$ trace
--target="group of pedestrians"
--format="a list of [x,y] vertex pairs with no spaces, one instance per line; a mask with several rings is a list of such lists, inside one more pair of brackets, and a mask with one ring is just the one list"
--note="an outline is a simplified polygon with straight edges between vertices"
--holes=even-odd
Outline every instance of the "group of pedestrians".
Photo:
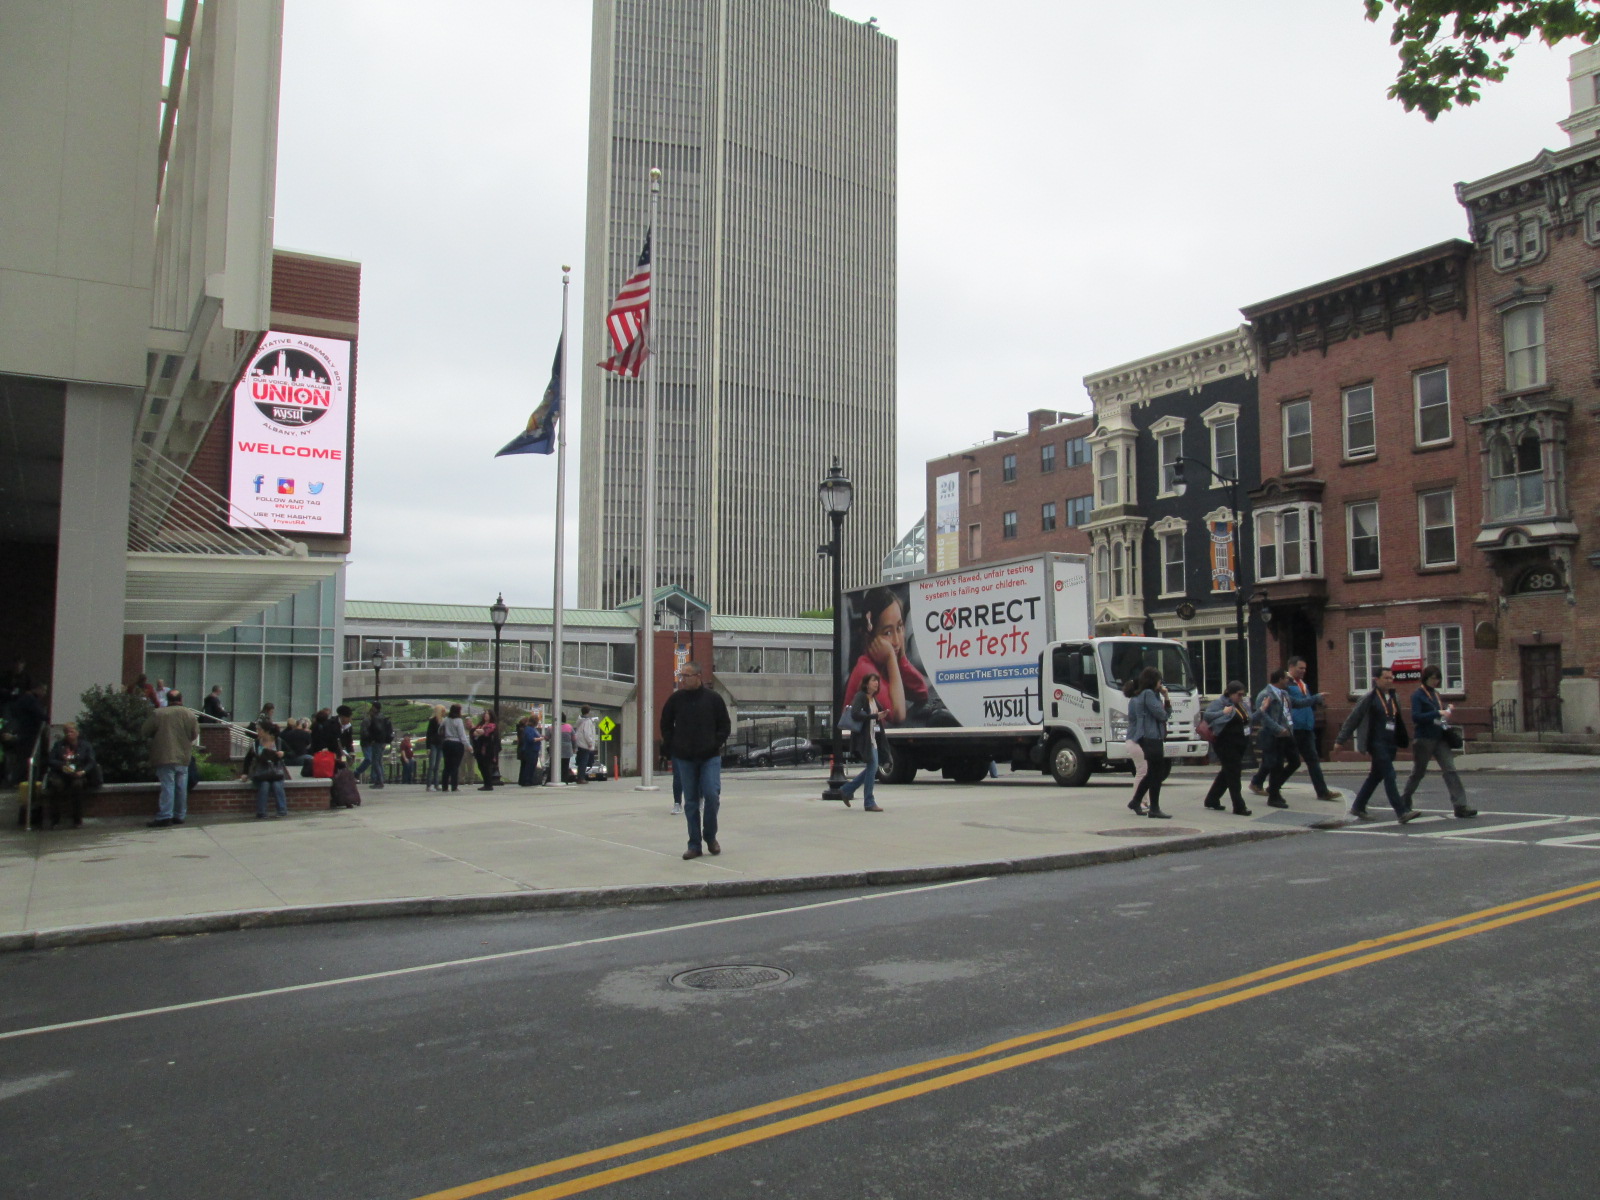
[[[1209,703],[1203,715],[1219,767],[1202,804],[1219,811],[1226,793],[1235,815],[1250,816],[1241,788],[1243,764],[1253,730],[1261,763],[1249,786],[1252,792],[1266,796],[1269,807],[1288,808],[1281,789],[1302,762],[1319,800],[1338,800],[1325,781],[1316,744],[1315,711],[1326,699],[1305,684],[1306,661],[1296,656],[1285,668],[1272,671],[1268,683],[1251,702],[1244,683],[1230,680],[1221,696]],[[1408,734],[1392,671],[1384,667],[1345,720],[1334,740],[1337,747],[1354,744],[1369,757],[1370,767],[1347,812],[1352,820],[1371,821],[1367,803],[1381,784],[1402,825],[1417,817],[1411,801],[1430,764],[1437,761],[1457,818],[1467,819],[1479,815],[1469,804],[1453,758],[1464,742],[1453,722],[1453,708],[1440,697],[1441,669],[1429,665],[1409,701],[1415,737]],[[1158,819],[1170,816],[1159,808],[1161,785],[1170,767],[1163,753],[1171,702],[1157,670],[1148,668],[1124,689],[1130,700],[1127,739],[1137,772],[1129,809]],[[1413,770],[1402,792],[1398,784],[1394,763],[1399,750],[1413,749]]]

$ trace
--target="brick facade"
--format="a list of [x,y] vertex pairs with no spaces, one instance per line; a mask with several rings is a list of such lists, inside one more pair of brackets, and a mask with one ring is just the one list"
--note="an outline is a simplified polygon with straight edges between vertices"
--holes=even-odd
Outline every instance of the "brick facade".
[[1600,506],[1600,475],[1586,468],[1600,456],[1597,397],[1600,379],[1600,141],[1589,139],[1479,181],[1457,186],[1476,242],[1477,328],[1483,361],[1481,397],[1469,419],[1481,524],[1469,531],[1486,562],[1497,608],[1486,656],[1497,706],[1496,736],[1556,735],[1579,742],[1600,740],[1600,623],[1594,615],[1600,596],[1599,560],[1590,530]]
[[[1093,431],[1093,419],[1047,410],[1029,412],[1027,432],[997,438],[963,452],[929,460],[926,466],[927,560],[929,573],[1049,552],[1088,553],[1089,541],[1080,528],[1069,524],[1070,501],[1091,497],[1091,475],[1087,460],[1068,467],[1070,448]],[[952,474],[959,476],[958,562],[939,560],[937,479]],[[1015,514],[1015,537],[1006,537],[1007,513]],[[1047,528],[1045,505],[1054,504],[1054,528]],[[1006,479],[1009,457],[1015,458],[1014,479]]]
[[[1325,723],[1334,731],[1368,683],[1368,674],[1384,638],[1422,637],[1424,658],[1460,660],[1457,713],[1470,737],[1489,729],[1493,653],[1475,648],[1483,623],[1496,620],[1494,574],[1472,544],[1481,511],[1477,438],[1464,419],[1480,406],[1479,361],[1472,247],[1455,240],[1242,310],[1252,326],[1260,359],[1261,486],[1252,496],[1259,549],[1275,513],[1277,542],[1258,563],[1260,578],[1255,599],[1271,634],[1273,666],[1296,654],[1307,658],[1311,685],[1329,696]],[[1423,531],[1424,504],[1435,532],[1425,561]],[[1301,531],[1293,552],[1282,539],[1285,527]],[[1438,520],[1448,494],[1451,537]],[[1289,552],[1298,557],[1298,571],[1284,570]]]

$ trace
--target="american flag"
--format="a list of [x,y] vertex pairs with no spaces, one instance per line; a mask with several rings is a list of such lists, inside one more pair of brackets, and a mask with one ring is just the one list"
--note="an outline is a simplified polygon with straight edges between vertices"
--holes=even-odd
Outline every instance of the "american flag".
[[635,271],[623,285],[608,311],[606,325],[613,347],[613,356],[597,365],[624,377],[637,378],[649,353],[647,345],[651,297],[651,253],[650,238],[648,233]]

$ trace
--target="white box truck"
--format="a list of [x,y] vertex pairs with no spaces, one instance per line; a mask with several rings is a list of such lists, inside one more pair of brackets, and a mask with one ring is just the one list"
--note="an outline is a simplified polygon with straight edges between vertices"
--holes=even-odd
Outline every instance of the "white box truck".
[[961,783],[982,781],[992,761],[1041,770],[1063,786],[1081,786],[1095,770],[1114,769],[1129,761],[1124,739],[1128,702],[1121,687],[1148,665],[1159,669],[1173,701],[1167,748],[1168,758],[1204,757],[1208,748],[1193,732],[1201,702],[1192,665],[1182,643],[1150,637],[1092,637],[1087,556],[1053,553],[936,574],[849,592],[845,597],[847,654],[835,667],[844,677],[846,706],[869,673],[880,677],[879,703],[888,710],[879,776],[885,782],[910,782],[919,770],[934,770]]

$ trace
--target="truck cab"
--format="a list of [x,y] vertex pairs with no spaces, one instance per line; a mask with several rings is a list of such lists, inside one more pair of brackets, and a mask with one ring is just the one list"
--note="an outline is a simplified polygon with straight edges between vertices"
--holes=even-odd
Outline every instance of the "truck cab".
[[1170,759],[1206,756],[1209,747],[1194,732],[1200,709],[1199,687],[1185,646],[1163,638],[1109,637],[1052,643],[1042,652],[1039,672],[1043,767],[1062,786],[1083,786],[1093,771],[1115,768],[1131,760],[1125,741],[1129,701],[1122,689],[1148,666],[1159,670],[1172,702],[1164,753]]

